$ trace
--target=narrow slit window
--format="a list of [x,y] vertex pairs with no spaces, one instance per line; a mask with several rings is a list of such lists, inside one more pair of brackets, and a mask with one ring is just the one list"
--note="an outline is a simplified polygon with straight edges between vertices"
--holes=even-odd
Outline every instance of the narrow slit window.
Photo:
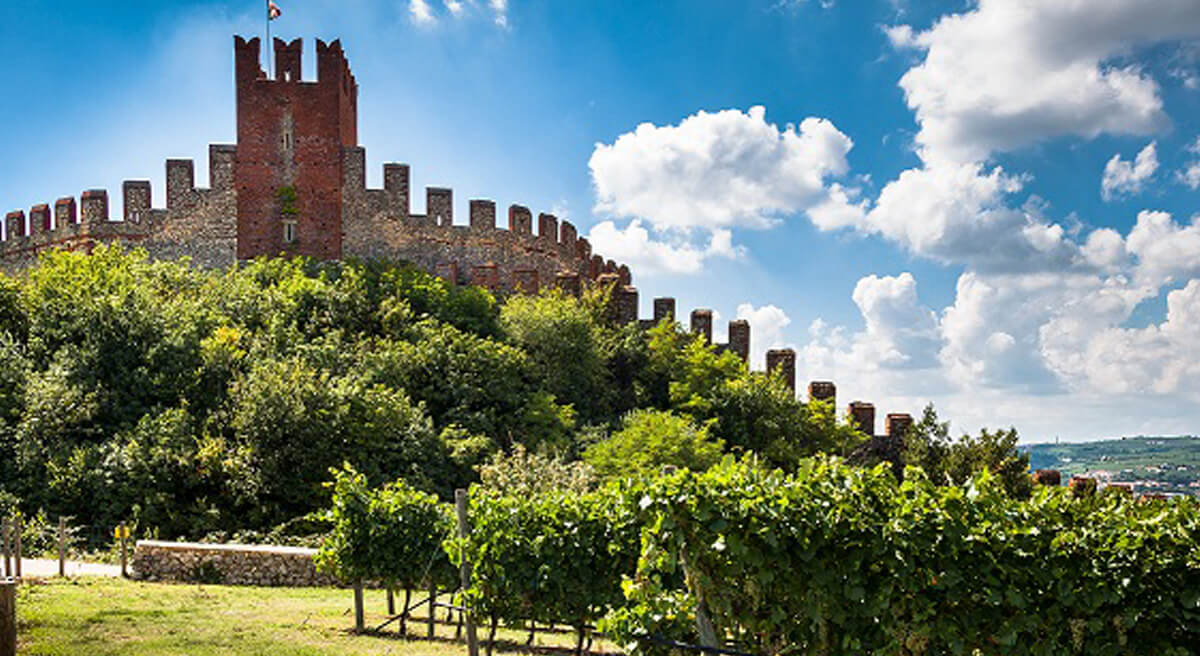
[[295,242],[297,238],[297,222],[293,219],[285,219],[283,222],[283,242],[286,244],[290,244]]

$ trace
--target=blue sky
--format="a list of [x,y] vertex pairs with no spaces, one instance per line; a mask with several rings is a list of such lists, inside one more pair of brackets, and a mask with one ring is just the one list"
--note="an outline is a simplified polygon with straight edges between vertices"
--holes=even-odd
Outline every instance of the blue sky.
[[[314,71],[312,38],[341,38],[360,84],[360,142],[367,148],[371,185],[380,185],[382,162],[411,163],[415,185],[453,186],[460,217],[470,197],[565,214],[604,253],[631,263],[646,316],[653,296],[675,295],[682,309],[709,307],[719,312],[718,336],[729,318],[751,318],[757,366],[766,347],[791,346],[800,352],[799,377],[837,380],[840,401],[873,400],[881,412],[915,412],[930,401],[960,430],[1015,425],[1027,441],[1200,431],[1200,227],[1193,224],[1200,174],[1200,5],[1192,0],[993,0],[957,3],[904,0],[785,0],[617,2],[574,0],[278,0],[285,15],[272,26],[278,36],[306,38],[306,71]],[[261,35],[264,9],[259,2],[48,2],[25,0],[0,6],[0,82],[10,95],[0,107],[0,204],[17,209],[100,186],[116,196],[123,179],[150,179],[161,203],[164,159],[191,156],[204,180],[208,143],[234,142],[232,34]]]

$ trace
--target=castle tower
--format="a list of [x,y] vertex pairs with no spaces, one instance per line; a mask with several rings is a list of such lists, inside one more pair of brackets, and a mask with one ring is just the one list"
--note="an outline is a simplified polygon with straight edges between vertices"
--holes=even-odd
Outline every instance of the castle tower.
[[357,147],[357,85],[338,40],[328,45],[317,40],[317,82],[304,82],[301,76],[302,42],[298,39],[289,44],[274,39],[276,70],[272,79],[260,67],[260,40],[235,37],[237,120],[237,144],[234,173],[237,196],[237,258],[244,259],[284,252],[330,260],[342,258],[342,214],[343,148]]

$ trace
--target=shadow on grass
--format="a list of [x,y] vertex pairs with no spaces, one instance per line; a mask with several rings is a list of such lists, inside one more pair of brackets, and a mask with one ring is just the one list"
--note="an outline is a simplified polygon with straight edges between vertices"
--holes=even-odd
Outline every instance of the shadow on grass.
[[[575,652],[574,646],[530,645],[522,641],[503,638],[497,638],[492,647],[492,652],[500,653],[536,654],[540,656],[574,656]],[[397,631],[378,631],[369,629],[359,632],[348,628],[345,632],[350,635],[366,636],[390,640],[441,643],[447,645],[465,645],[465,638],[455,638],[443,636],[436,636],[432,639],[423,634],[402,634]],[[597,650],[584,650],[584,656],[622,656],[621,652],[609,652]],[[481,653],[486,654],[488,641],[482,636],[479,641]],[[556,630],[555,633],[563,633]]]

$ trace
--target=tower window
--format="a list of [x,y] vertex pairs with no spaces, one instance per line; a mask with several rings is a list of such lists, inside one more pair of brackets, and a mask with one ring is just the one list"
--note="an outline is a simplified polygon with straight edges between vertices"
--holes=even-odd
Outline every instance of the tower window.
[[297,222],[293,219],[285,219],[283,222],[283,244],[290,244],[295,242],[297,238]]

